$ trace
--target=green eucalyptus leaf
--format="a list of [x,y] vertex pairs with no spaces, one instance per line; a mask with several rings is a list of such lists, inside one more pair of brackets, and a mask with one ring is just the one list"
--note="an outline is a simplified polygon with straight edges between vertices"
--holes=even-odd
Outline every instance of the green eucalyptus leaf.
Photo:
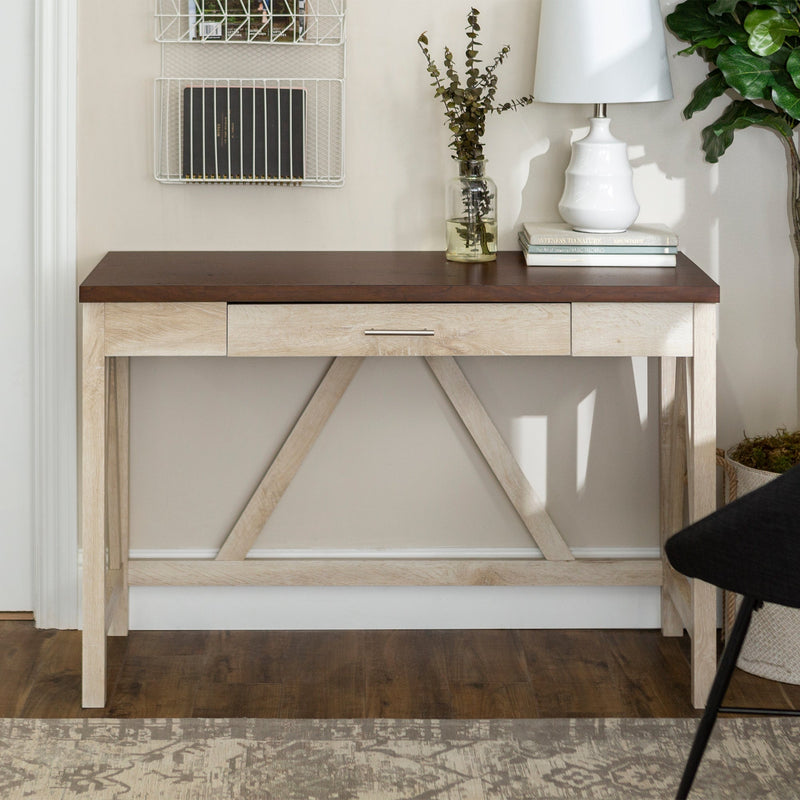
[[684,115],[689,120],[697,111],[701,111],[708,107],[711,102],[718,97],[723,95],[728,88],[727,82],[724,76],[720,70],[716,69],[709,74],[705,81],[704,81],[695,88],[692,99],[688,105],[684,108]]
[[773,85],[777,71],[777,67],[767,59],[756,55],[734,45],[725,49],[717,58],[717,65],[722,72],[729,85],[744,97],[750,99],[762,99],[769,96],[768,88]]
[[[494,72],[511,50],[508,45],[503,46],[493,60],[481,70],[478,66],[484,62],[479,58],[481,43],[478,38],[478,10],[473,8],[467,16],[464,83],[455,65],[452,51],[445,46],[443,63],[446,80],[442,79],[440,72],[427,47],[428,40],[424,32],[417,40],[427,63],[426,69],[433,79],[434,96],[441,98],[444,106],[447,127],[451,133],[449,144],[457,158],[473,159],[482,157],[486,115],[495,110],[493,98],[496,91],[497,77]],[[529,96],[504,104],[504,111],[526,105],[533,100]]]

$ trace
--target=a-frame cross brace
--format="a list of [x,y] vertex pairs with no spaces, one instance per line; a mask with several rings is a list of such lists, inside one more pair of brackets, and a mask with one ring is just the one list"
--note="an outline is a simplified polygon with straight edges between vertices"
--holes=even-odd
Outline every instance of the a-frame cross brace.
[[[239,561],[245,558],[361,365],[363,357],[336,357],[223,544],[215,558],[219,561]],[[535,542],[547,560],[568,561],[575,558],[545,510],[544,506],[453,357],[441,357],[426,357],[427,363]]]

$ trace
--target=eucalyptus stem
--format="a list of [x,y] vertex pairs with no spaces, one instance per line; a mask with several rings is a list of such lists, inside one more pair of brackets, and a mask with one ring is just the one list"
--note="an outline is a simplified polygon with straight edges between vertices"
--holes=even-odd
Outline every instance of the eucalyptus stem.
[[498,78],[497,69],[504,62],[510,51],[510,46],[504,45],[494,58],[481,70],[480,49],[482,45],[478,38],[480,30],[478,9],[472,7],[467,15],[464,81],[454,66],[453,52],[448,48],[444,47],[443,71],[429,52],[427,35],[424,31],[418,38],[418,44],[426,60],[428,73],[433,80],[434,97],[440,98],[444,106],[446,123],[451,135],[449,145],[454,151],[454,158],[462,160],[477,160],[483,158],[483,154],[486,119],[489,114],[500,113],[530,104],[534,98],[530,95],[502,103],[495,102]]
[[[510,53],[510,45],[504,45],[490,62],[484,66],[481,57],[479,10],[473,7],[467,13],[464,78],[457,71],[452,50],[445,46],[441,69],[431,54],[426,32],[420,34],[417,41],[425,59],[435,98],[441,99],[444,107],[445,123],[450,133],[448,145],[453,151],[453,158],[459,160],[460,201],[457,212],[447,223],[469,253],[468,257],[455,257],[456,247],[448,245],[448,259],[492,261],[496,250],[496,224],[494,184],[484,177],[484,140],[487,116],[493,113],[498,114],[530,104],[534,98],[530,95],[502,103],[495,102],[498,79],[497,71]],[[480,170],[470,174],[478,163]]]

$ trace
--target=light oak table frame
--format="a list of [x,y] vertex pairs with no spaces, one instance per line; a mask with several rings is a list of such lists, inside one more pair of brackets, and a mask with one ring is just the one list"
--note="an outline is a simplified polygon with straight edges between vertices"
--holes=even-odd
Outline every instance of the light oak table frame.
[[[661,586],[663,635],[691,634],[692,705],[703,707],[715,670],[716,594],[712,586],[676,574],[663,559],[576,559],[455,361],[455,356],[494,355],[649,356],[660,361],[660,540],[715,509],[715,350],[718,286],[682,254],[676,269],[526,268],[519,253],[500,253],[496,264],[472,266],[450,264],[439,253],[246,253],[130,252],[108,254],[81,285],[82,335],[80,526],[83,552],[83,706],[103,707],[106,700],[106,636],[127,634],[129,585],[313,585],[317,586],[434,585],[598,585]],[[247,554],[365,357],[423,356],[541,551],[543,558],[526,560],[460,560],[248,559]],[[128,558],[129,358],[139,356],[331,356],[331,365],[213,560],[137,560]]]

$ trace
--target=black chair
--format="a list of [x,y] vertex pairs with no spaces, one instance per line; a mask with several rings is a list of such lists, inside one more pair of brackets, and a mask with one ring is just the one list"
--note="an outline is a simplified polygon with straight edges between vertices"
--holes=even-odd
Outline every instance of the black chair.
[[721,705],[745,638],[753,612],[767,602],[800,609],[800,465],[781,475],[766,485],[745,495],[671,537],[665,545],[666,555],[675,569],[687,576],[699,579],[743,596],[732,631],[723,652],[681,781],[675,800],[687,798],[719,712],[792,716],[800,716],[800,712],[780,709],[725,707]]

